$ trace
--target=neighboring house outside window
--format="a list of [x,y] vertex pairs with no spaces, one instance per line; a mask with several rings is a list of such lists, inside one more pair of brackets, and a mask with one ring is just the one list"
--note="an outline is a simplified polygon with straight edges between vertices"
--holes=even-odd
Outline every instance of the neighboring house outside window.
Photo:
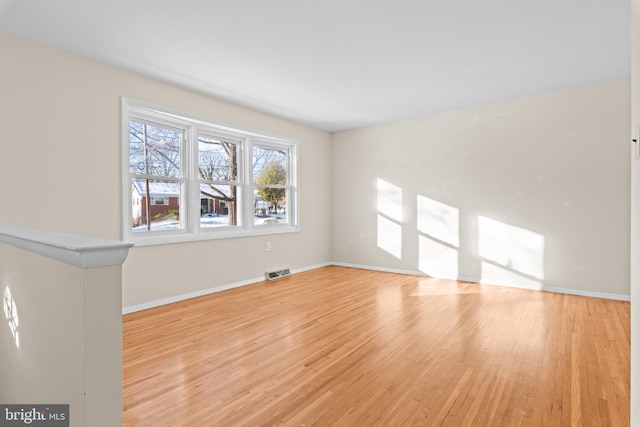
[[[169,198],[167,197],[161,197],[155,196],[157,197],[151,196],[151,204],[154,205],[168,205],[169,203]],[[177,200],[177,196],[175,199]]]
[[298,231],[297,140],[241,128],[123,98],[123,179],[124,223],[124,237],[138,244],[151,244]]
[[136,180],[133,182],[132,195],[132,227],[139,229],[144,229],[144,225],[148,223],[147,208],[150,214],[151,223],[162,221],[172,220],[175,225],[178,218],[176,214],[179,210],[179,185],[174,183],[167,183],[163,184],[153,181],[149,182],[150,202],[147,206],[146,184],[143,180]]

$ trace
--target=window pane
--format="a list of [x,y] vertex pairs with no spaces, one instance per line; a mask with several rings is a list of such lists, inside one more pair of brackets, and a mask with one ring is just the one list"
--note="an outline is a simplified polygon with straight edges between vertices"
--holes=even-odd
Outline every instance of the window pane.
[[254,146],[253,149],[253,178],[255,183],[260,184],[286,184],[287,174],[287,161],[288,151]]
[[226,226],[234,226],[239,225],[237,204],[238,196],[238,188],[234,185],[224,185],[209,183],[200,183],[200,205],[201,213],[200,226],[204,228]]
[[198,136],[198,158],[199,174],[201,179],[211,181],[236,182],[238,171],[237,143],[221,140],[223,139],[207,136]]
[[286,190],[283,188],[262,187],[254,190],[254,205],[255,209],[254,220],[254,225],[284,224],[288,222],[287,216],[286,195]]
[[129,120],[129,142],[130,164],[130,173],[145,174],[159,176],[163,176],[180,177],[180,148],[183,138],[182,131],[165,127],[150,124],[134,120]]
[[[180,182],[156,180],[134,179],[132,191],[132,228],[134,232],[139,232],[163,230],[173,230],[181,228],[180,219]],[[148,193],[152,196],[150,198],[146,197]]]

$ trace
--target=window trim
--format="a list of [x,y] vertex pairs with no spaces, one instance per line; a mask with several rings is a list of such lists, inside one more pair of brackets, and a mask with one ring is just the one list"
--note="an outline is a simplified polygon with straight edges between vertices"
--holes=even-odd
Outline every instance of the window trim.
[[[300,216],[298,170],[299,154],[299,140],[221,121],[122,96],[121,103],[122,190],[122,239],[141,246],[275,234],[296,232],[300,231]],[[132,175],[129,168],[129,118],[134,118],[153,123],[184,129],[184,141],[181,150],[182,164],[181,178],[175,181],[181,182],[181,193],[179,203],[185,214],[180,220],[182,228],[178,230],[172,230],[133,232],[131,225],[132,201]],[[238,199],[240,226],[200,227],[200,180],[197,173],[198,161],[198,146],[197,142],[199,133],[239,141],[241,169],[242,178],[238,179],[241,200]],[[269,148],[277,147],[289,149],[287,168],[287,223],[279,224],[254,224],[253,200],[254,188],[251,165],[253,145]]]

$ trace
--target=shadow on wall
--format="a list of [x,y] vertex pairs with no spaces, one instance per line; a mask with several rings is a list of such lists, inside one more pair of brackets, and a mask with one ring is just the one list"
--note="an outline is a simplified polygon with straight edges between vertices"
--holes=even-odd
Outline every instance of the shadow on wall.
[[416,230],[402,229],[407,226],[404,220],[403,203],[404,194],[401,188],[378,177],[377,184],[377,246],[397,259],[402,259],[403,236],[416,237],[418,246],[417,269],[429,276],[435,277],[521,287],[532,289],[542,289],[544,284],[544,272],[545,238],[541,234],[484,216],[478,216],[466,219],[466,227],[462,223],[460,209],[419,194],[415,202],[416,210]]

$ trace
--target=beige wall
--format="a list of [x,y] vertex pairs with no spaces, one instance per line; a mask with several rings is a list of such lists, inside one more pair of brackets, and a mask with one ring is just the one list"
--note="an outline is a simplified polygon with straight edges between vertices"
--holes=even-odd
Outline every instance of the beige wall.
[[628,158],[629,114],[629,81],[610,84],[353,130],[334,134],[332,145],[333,260],[345,264],[372,266],[378,268],[420,272],[437,277],[451,277],[496,284],[584,292],[625,298],[629,296],[629,211],[630,171]]
[[[640,425],[640,367],[638,363],[640,359],[640,264],[638,260],[640,255],[640,147],[636,146],[632,158],[632,209],[631,234],[632,238],[631,255],[631,283],[632,313],[631,317],[632,323],[631,327],[632,333],[632,357],[631,378],[631,422],[633,426]],[[631,61],[632,67],[631,126],[633,138],[638,138],[638,130],[640,130],[640,0],[632,0],[631,5]],[[636,143],[640,146],[640,140]]]
[[[121,127],[120,105],[123,96],[272,133],[299,139],[300,146],[301,232],[267,237],[254,237],[193,243],[133,248],[123,268],[123,306],[130,306],[260,277],[266,270],[279,267],[302,268],[330,262],[329,166],[330,158],[330,134],[218,100],[0,33],[0,49],[3,59],[0,70],[0,119],[2,154],[0,158],[0,184],[4,202],[0,211],[0,222],[115,239],[121,239]],[[272,251],[267,253],[264,246],[267,240],[272,242]]]
[[[0,176],[6,203],[0,211],[0,221],[114,239],[121,239],[120,128],[120,97],[124,96],[300,139],[301,233],[134,248],[123,267],[123,306],[128,307],[254,279],[268,269],[283,267],[299,269],[334,261],[345,263],[529,287],[572,289],[602,294],[629,295],[629,167],[628,162],[629,82],[622,82],[355,130],[332,135],[6,35],[0,35],[0,48],[7,59],[2,65],[0,82],[3,155],[0,159]],[[491,251],[493,235],[509,236]],[[273,251],[265,252],[265,241],[272,241]],[[400,205],[392,201],[400,195]]]
[[3,312],[0,316],[0,374],[0,399],[3,403],[24,404],[36,403],[69,404],[74,426],[84,426],[85,411],[84,396],[85,389],[84,360],[84,270],[0,243],[0,287],[3,293],[8,287],[17,310],[18,324],[18,340],[14,339]]
[[10,304],[13,309],[9,320],[0,309],[0,402],[7,404],[69,404],[70,426],[117,426],[122,420],[122,356],[121,265],[112,265],[83,269],[22,249],[0,243],[0,290],[4,304]]

